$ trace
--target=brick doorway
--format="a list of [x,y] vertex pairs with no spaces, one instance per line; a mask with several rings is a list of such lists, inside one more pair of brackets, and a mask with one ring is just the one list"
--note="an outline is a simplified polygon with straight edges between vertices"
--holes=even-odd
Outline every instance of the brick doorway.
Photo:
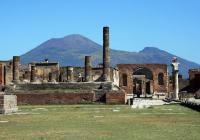
[[145,68],[138,68],[134,70],[133,75],[133,92],[134,96],[141,98],[139,97],[152,97],[153,89],[153,75],[151,71],[149,69]]

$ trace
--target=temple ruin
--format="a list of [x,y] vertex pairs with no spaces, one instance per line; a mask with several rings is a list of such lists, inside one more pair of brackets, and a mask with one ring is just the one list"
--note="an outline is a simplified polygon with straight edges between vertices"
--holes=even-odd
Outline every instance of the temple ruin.
[[[169,98],[178,100],[179,96],[178,81],[178,64],[177,60],[173,60],[172,64],[173,70],[173,76],[175,79],[170,80],[169,76],[168,67],[166,64],[118,64],[115,68],[111,67],[110,62],[109,37],[109,27],[103,27],[103,66],[92,66],[92,56],[85,56],[85,67],[64,66],[60,66],[58,62],[51,62],[46,59],[42,62],[31,62],[26,66],[20,64],[20,57],[15,55],[11,61],[0,61],[0,84],[2,89],[4,88],[6,92],[17,95],[18,104],[44,104],[87,103],[98,102],[122,104],[127,103],[130,98],[151,98],[160,99]],[[194,70],[190,70],[190,77],[193,77]],[[195,76],[199,78],[199,71]]]

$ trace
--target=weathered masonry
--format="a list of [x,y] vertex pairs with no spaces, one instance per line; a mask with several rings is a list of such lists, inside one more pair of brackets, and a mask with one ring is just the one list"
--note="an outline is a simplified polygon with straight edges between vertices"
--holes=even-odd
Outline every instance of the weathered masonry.
[[4,64],[0,64],[0,85],[5,85],[6,84],[5,73],[5,65]]
[[109,27],[104,27],[103,30],[103,80],[106,81],[110,81],[110,57],[109,42]]
[[189,75],[190,87],[189,91],[195,94],[196,98],[200,98],[200,69],[196,68],[198,69],[190,69],[189,71]]
[[[83,67],[73,66],[64,66],[60,67],[59,62],[50,61],[46,58],[41,62],[31,62],[27,65],[20,65],[20,56],[14,56],[12,61],[0,61],[0,88],[5,89],[4,86],[10,90],[14,90],[11,92],[19,96],[17,99],[20,104],[39,104],[82,103],[100,102],[113,103],[125,103],[134,97],[142,97],[162,99],[166,97],[171,98],[173,94],[170,92],[176,92],[174,99],[178,99],[178,71],[176,69],[176,80],[170,81],[166,64],[119,64],[113,68],[110,64],[109,31],[109,27],[103,27],[103,49],[102,64],[96,66],[92,65],[92,55],[83,57],[85,64]],[[190,70],[190,84],[194,86],[193,89],[198,88],[199,90],[199,85],[198,85],[200,77],[199,70]]]
[[119,72],[119,86],[125,90],[127,94],[134,94],[141,97],[145,97],[152,96],[156,94],[167,94],[168,92],[168,76],[167,65],[163,64],[119,64],[117,65]]

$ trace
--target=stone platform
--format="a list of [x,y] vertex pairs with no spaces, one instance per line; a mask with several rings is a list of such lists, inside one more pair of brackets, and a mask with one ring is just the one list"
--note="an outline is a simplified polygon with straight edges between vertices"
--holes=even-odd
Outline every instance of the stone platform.
[[7,114],[16,112],[18,110],[17,103],[17,96],[15,95],[5,95],[4,93],[0,93],[0,114]]
[[152,106],[161,105],[170,104],[161,100],[149,99],[145,99],[137,98],[133,100],[133,106],[132,104],[131,108],[138,108],[138,109],[151,107]]

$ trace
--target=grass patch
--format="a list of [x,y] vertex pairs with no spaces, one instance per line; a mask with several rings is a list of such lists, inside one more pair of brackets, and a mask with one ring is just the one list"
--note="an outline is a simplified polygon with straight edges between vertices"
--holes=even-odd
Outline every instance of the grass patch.
[[179,105],[172,105],[158,106],[146,109],[131,109],[130,107],[123,105],[49,105],[45,106],[19,106],[20,111],[16,114],[10,115],[0,115],[0,139],[5,140],[63,140],[67,139],[72,140],[120,140],[124,139],[129,140],[160,140],[158,139],[166,140],[198,140],[200,136],[200,113]]

